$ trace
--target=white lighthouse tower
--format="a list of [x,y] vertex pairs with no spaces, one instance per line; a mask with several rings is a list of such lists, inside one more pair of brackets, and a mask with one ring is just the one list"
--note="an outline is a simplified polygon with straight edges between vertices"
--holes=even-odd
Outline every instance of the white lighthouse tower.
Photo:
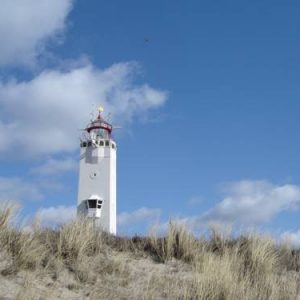
[[111,134],[114,127],[106,121],[102,116],[103,108],[100,107],[98,115],[96,119],[91,121],[89,125],[84,130],[83,137],[80,144],[80,157],[79,180],[77,208],[77,216],[85,216],[94,220],[96,226],[112,234],[116,234],[116,144],[113,140]]

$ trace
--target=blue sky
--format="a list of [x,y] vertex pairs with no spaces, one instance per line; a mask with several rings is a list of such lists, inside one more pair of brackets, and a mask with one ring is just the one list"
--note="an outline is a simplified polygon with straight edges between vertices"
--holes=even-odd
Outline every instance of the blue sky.
[[95,105],[101,104],[112,113],[114,123],[124,128],[114,135],[118,145],[118,195],[119,233],[146,232],[151,223],[159,221],[163,224],[171,217],[177,217],[196,230],[206,228],[211,222],[228,223],[240,228],[257,227],[292,239],[296,244],[300,244],[299,218],[300,196],[300,140],[299,136],[300,94],[299,84],[300,64],[300,3],[296,1],[165,1],[103,1],[90,0],[16,1],[3,0],[0,16],[0,38],[2,46],[0,50],[0,197],[2,201],[15,200],[23,204],[23,215],[32,216],[38,212],[45,222],[55,222],[72,218],[76,204],[79,148],[78,143],[79,129],[85,126]]

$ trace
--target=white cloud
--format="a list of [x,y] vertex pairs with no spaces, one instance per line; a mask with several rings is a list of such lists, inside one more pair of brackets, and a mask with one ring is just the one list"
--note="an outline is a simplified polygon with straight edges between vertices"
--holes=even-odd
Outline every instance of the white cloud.
[[300,247],[300,230],[293,232],[288,231],[281,234],[280,239],[282,242],[287,243],[296,247]]
[[65,27],[65,20],[71,9],[73,0],[1,0],[0,19],[0,38],[1,42],[0,53],[0,65],[32,64],[45,47],[45,42],[58,36],[58,34],[62,33]]
[[[40,220],[43,225],[50,226],[55,226],[60,225],[73,220],[76,218],[76,206],[67,206],[61,205],[59,206],[54,206],[46,208],[40,208],[36,214],[37,218]],[[118,226],[121,226],[123,230],[124,228],[135,224],[142,223],[146,224],[155,223],[158,219],[160,215],[161,211],[158,209],[150,209],[144,207],[132,212],[123,212],[117,216]]]
[[142,115],[150,109],[159,107],[165,103],[167,93],[150,88],[147,84],[139,85],[135,84],[134,80],[137,70],[135,63],[120,63],[103,70],[97,69],[90,64],[66,71],[52,70],[46,70],[30,81],[11,81],[0,84],[0,152],[15,154],[21,159],[21,152],[14,153],[14,149],[22,149],[22,155],[29,155],[53,154],[63,152],[70,152],[78,148],[79,129],[86,125],[94,103],[101,103],[105,108],[107,112],[111,112],[116,123],[121,124],[130,122],[133,117]]
[[42,225],[50,226],[54,226],[61,225],[67,222],[69,222],[75,219],[76,217],[76,207],[74,206],[67,206],[59,205],[61,206],[44,208],[39,209],[36,215],[36,216],[40,221]]
[[190,198],[187,203],[188,206],[191,207],[199,206],[203,201],[203,198],[198,196],[194,196]]
[[118,226],[124,227],[138,223],[146,223],[148,224],[157,222],[159,218],[161,213],[160,209],[152,209],[144,207],[141,208],[132,212],[122,212],[122,213],[118,215],[117,219],[118,223]]
[[298,207],[300,202],[300,187],[295,185],[285,184],[287,185],[275,185],[266,181],[249,181],[245,180],[226,185],[224,189],[225,197],[222,201],[202,215],[194,220],[194,224],[221,223],[236,223],[248,225],[254,225],[270,221],[276,215],[283,211],[292,210]]
[[17,201],[39,200],[43,199],[43,195],[39,188],[35,185],[20,178],[16,177],[0,177],[0,201],[9,201],[14,200],[12,201],[19,200]]
[[39,166],[32,168],[30,171],[31,175],[32,174],[44,176],[57,175],[61,175],[67,172],[71,172],[77,169],[78,165],[78,161],[75,160],[71,158],[61,159],[51,159],[51,158],[48,160],[43,164]]

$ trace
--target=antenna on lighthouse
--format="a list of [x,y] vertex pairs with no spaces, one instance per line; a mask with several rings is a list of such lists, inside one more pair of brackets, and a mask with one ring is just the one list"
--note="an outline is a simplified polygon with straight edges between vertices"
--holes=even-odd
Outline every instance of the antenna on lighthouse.
[[90,115],[90,122],[92,122],[95,118],[95,111],[97,110],[97,106],[95,102],[94,103],[93,101],[91,110]]
[[110,123],[112,115],[113,114],[109,113],[106,118],[107,122],[109,122]]
[[92,111],[90,114],[90,121],[91,123],[94,119],[94,113]]

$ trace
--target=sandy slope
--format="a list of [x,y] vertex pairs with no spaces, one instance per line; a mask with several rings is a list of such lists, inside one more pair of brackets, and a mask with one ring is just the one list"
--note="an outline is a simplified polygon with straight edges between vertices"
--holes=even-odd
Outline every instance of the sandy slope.
[[[182,279],[188,280],[191,276],[191,266],[179,261],[173,260],[165,264],[153,262],[151,258],[135,257],[131,254],[111,251],[107,258],[104,254],[102,258],[97,257],[94,262],[86,262],[86,268],[91,263],[97,263],[99,267],[99,272],[93,272],[81,282],[75,274],[65,268],[55,272],[37,271],[32,272],[28,271],[21,271],[16,274],[4,275],[0,275],[0,299],[166,299],[166,297],[176,293],[178,295]],[[2,253],[0,266],[3,274],[7,264],[4,253]]]

